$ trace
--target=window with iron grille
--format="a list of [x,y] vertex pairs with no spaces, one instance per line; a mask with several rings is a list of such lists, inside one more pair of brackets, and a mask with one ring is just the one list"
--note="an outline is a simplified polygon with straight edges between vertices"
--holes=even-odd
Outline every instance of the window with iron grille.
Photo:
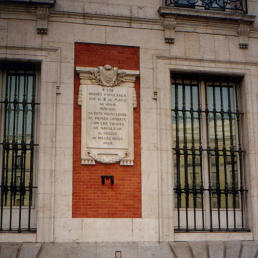
[[16,232],[35,231],[35,204],[34,206],[35,196],[34,159],[35,153],[35,122],[36,98],[36,75],[35,66],[22,64],[7,64],[1,68],[1,97],[0,101],[1,107],[1,136],[0,140],[1,168],[1,185],[0,208],[0,231]]
[[243,159],[244,152],[241,145],[240,124],[242,117],[239,107],[239,79],[231,78],[212,77],[178,74],[171,77],[172,100],[173,155],[174,170],[175,226],[175,232],[202,231],[248,231],[245,216],[245,206],[246,190],[244,186],[244,174]]

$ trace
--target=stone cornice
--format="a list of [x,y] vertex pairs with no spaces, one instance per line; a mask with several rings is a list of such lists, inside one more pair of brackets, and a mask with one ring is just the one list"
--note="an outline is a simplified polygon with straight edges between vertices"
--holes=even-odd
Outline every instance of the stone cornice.
[[[116,26],[126,28],[160,30],[160,31],[164,29],[164,16],[176,18],[175,32],[184,32],[205,33],[230,36],[238,36],[239,26],[241,20],[248,24],[252,22],[255,16],[247,15],[234,15],[235,18],[231,19],[226,19],[231,14],[220,14],[219,12],[202,10],[192,10],[196,15],[179,15],[179,11],[182,9],[186,12],[191,11],[187,9],[170,7],[166,8],[162,7],[159,9],[161,12],[167,10],[164,15],[161,14],[161,18],[149,18],[122,16],[98,14],[76,12],[60,11],[51,8],[49,11],[49,22],[53,22],[81,24],[104,26]],[[13,19],[22,19],[27,20],[36,19],[36,8],[28,6],[26,8],[22,6],[16,7],[13,5],[4,5],[0,3],[0,10],[1,18],[6,19],[10,18]],[[257,28],[252,26],[248,37],[257,38]],[[210,19],[206,18],[206,13],[212,14],[217,12],[218,18]],[[222,26],[222,19],[219,18],[220,15],[226,16],[224,20],[224,26]],[[173,15],[172,10],[177,13],[178,15]],[[203,13],[203,15],[198,17],[198,13]],[[210,31],[207,30],[209,25]]]
[[[170,15],[177,16],[178,19],[185,16],[190,18],[197,17],[204,18],[222,19],[236,21],[240,21],[249,23],[253,23],[255,19],[255,15],[249,15],[237,14],[207,10],[203,10],[191,9],[175,7],[160,7],[158,10],[159,14],[163,17]],[[119,21],[132,22],[147,23],[160,24],[160,19],[139,17],[124,16],[112,15],[96,14],[92,13],[72,12],[66,11],[59,11],[52,8],[49,13],[51,17],[76,18],[85,18],[111,20]],[[0,2],[0,13],[10,13],[17,14],[26,12],[26,14],[35,12],[36,8],[35,6],[26,6],[22,5],[16,6],[12,4],[4,4]]]

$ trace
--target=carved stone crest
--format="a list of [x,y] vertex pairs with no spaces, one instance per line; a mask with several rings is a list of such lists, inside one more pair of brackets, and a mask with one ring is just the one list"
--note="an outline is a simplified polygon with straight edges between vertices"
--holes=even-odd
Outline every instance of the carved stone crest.
[[238,30],[239,40],[239,47],[242,49],[246,49],[248,48],[248,44],[249,40],[248,41],[250,30],[250,26],[247,24],[242,24],[242,22],[239,26]]
[[118,68],[116,67],[113,68],[109,65],[105,65],[104,67],[100,67],[99,70],[101,84],[104,86],[114,86],[115,82],[117,78]]
[[124,81],[126,73],[121,71],[119,71],[117,67],[113,67],[110,65],[104,65],[106,66],[101,66],[96,69],[89,74],[89,79],[101,86],[108,87],[113,87],[117,86],[123,81]]

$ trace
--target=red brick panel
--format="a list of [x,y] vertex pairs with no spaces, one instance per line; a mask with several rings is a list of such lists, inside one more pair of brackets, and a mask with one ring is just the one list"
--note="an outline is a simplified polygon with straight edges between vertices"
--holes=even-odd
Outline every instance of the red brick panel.
[[[74,86],[74,121],[73,144],[73,191],[72,214],[72,218],[137,218],[141,217],[141,180],[140,135],[140,87],[138,78],[135,85],[137,96],[137,107],[134,111],[134,166],[120,166],[119,163],[113,164],[103,164],[96,162],[96,165],[81,165],[81,108],[78,103],[79,78],[75,71]],[[75,66],[93,67],[102,66],[109,64],[120,69],[139,70],[139,48],[135,47],[130,47],[109,45],[93,44],[75,43]],[[115,183],[111,187],[110,181],[106,181],[105,185],[101,185],[101,175],[113,175]]]

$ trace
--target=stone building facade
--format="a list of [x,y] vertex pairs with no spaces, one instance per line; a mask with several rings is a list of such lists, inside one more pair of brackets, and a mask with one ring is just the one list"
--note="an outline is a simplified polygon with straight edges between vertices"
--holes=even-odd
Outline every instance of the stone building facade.
[[139,1],[67,0],[25,1],[0,0],[0,144],[1,192],[0,225],[1,257],[162,257],[237,257],[248,258],[257,257],[258,222],[257,149],[257,1],[198,1],[180,0],[176,1],[148,0]]

